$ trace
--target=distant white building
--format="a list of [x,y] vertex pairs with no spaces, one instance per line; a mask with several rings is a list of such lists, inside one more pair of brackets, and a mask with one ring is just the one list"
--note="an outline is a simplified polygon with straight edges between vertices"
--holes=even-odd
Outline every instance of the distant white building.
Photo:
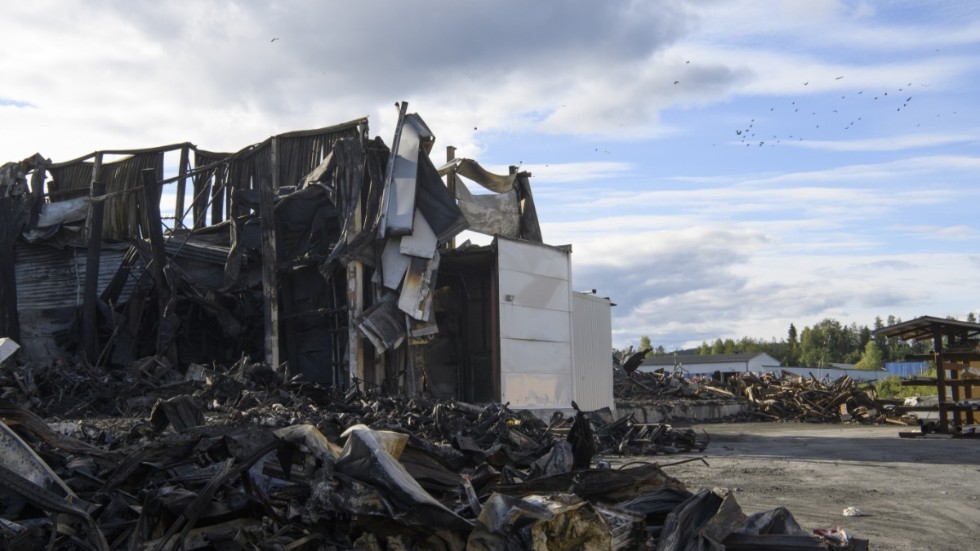
[[780,361],[765,353],[750,354],[694,355],[676,355],[645,358],[639,367],[638,371],[651,372],[661,369],[669,371],[678,365],[689,375],[708,375],[718,372],[725,373],[778,371],[780,367]]
[[812,376],[821,380],[834,381],[846,375],[851,377],[854,381],[875,381],[886,378],[893,375],[884,369],[878,370],[866,370],[854,368],[854,364],[831,363],[829,367],[823,368],[795,367],[785,367],[780,370],[790,372],[805,377]]

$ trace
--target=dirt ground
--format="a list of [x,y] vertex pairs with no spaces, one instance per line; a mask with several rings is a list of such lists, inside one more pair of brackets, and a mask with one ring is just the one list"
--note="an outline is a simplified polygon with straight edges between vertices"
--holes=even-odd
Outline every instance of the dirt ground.
[[[710,444],[703,454],[656,457],[663,465],[689,457],[705,456],[710,467],[697,462],[666,468],[667,472],[683,481],[689,488],[726,487],[735,489],[738,502],[747,514],[785,505],[804,529],[841,527],[849,534],[870,540],[871,550],[888,551],[908,550],[963,551],[980,549],[980,439],[899,438],[900,426],[881,426],[775,423],[692,424],[710,435]],[[845,507],[857,507],[870,516],[846,517],[841,514]]]

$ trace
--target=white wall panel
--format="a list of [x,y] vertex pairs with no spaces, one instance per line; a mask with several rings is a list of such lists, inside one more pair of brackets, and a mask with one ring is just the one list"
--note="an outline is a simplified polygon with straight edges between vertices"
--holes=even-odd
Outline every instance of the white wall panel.
[[500,305],[501,317],[510,321],[506,324],[501,324],[500,331],[501,337],[507,339],[515,339],[560,342],[570,342],[570,329],[568,321],[568,313],[564,311],[536,309],[505,303]]
[[510,373],[503,373],[502,378],[502,392],[504,403],[509,402],[512,409],[556,408],[569,409],[572,398],[572,390],[568,382],[568,377],[564,374]]
[[500,269],[500,296],[501,304],[508,303],[535,308],[544,308],[551,310],[571,311],[570,291],[567,279],[559,279],[509,270]]
[[570,260],[568,251],[534,243],[497,237],[498,290],[500,346],[501,400],[519,408],[569,408],[574,392],[572,360]]
[[498,239],[498,259],[501,269],[505,269],[525,272],[537,276],[568,280],[568,253],[550,246],[533,243],[502,239]]
[[613,385],[611,323],[611,303],[608,299],[589,294],[574,292],[573,297],[573,310],[572,314],[573,326],[573,360],[575,383],[575,400],[581,409],[592,410],[608,407],[614,409]]
[[501,372],[533,372],[566,373],[570,378],[572,370],[571,348],[568,342],[555,342],[509,339],[501,339]]

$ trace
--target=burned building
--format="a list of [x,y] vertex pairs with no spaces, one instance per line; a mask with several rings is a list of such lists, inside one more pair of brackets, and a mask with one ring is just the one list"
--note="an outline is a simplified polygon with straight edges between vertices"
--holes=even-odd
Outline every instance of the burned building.
[[[123,367],[151,355],[183,371],[190,365],[232,363],[244,356],[272,367],[277,376],[341,387],[356,384],[402,394],[510,404],[519,408],[546,410],[568,407],[573,399],[587,409],[612,407],[610,300],[572,291],[570,247],[544,244],[527,173],[514,168],[507,174],[493,174],[470,159],[455,159],[450,147],[445,164],[432,159],[434,136],[423,120],[402,102],[391,146],[369,135],[367,118],[319,129],[284,133],[232,153],[208,151],[187,142],[148,149],[99,151],[65,162],[51,162],[40,155],[4,165],[0,185],[0,245],[5,261],[0,276],[0,334],[20,343],[23,358],[47,361],[75,355],[94,365]],[[455,237],[466,229],[494,236],[490,245],[455,244]],[[173,198],[172,216],[161,216],[161,199]]]

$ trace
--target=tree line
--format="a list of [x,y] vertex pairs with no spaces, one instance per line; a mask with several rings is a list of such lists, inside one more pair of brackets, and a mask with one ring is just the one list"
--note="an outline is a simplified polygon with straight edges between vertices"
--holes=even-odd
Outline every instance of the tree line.
[[[641,337],[639,350],[651,349],[647,356],[684,355],[690,354],[707,355],[758,353],[765,353],[779,360],[783,366],[794,366],[816,368],[828,367],[832,363],[852,364],[861,369],[880,369],[888,362],[902,361],[906,355],[932,352],[932,341],[911,341],[872,335],[875,331],[902,322],[900,318],[890,315],[885,320],[877,316],[871,326],[846,325],[835,319],[827,318],[799,332],[792,322],[784,339],[761,340],[749,337],[718,339],[711,343],[704,341],[697,349],[677,350],[668,353],[663,346],[654,346],[648,336]],[[976,323],[978,317],[972,312],[966,316],[966,321]]]

